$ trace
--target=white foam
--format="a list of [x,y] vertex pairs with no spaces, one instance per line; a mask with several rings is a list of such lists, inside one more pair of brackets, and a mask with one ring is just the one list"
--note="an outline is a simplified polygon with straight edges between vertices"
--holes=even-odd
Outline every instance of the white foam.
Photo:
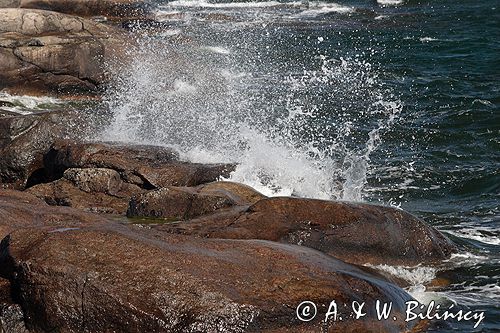
[[295,16],[298,17],[313,17],[330,13],[349,13],[354,12],[354,8],[333,3],[317,2],[309,2],[308,8]]
[[[465,283],[455,284],[452,289],[445,292],[444,295],[455,303],[462,305],[473,306],[481,306],[490,305],[497,306],[500,298],[500,286],[496,283],[485,283],[483,278],[479,277],[475,277],[475,281],[469,285],[465,285]],[[497,276],[492,278],[498,281],[499,277]]]
[[197,90],[195,86],[185,81],[178,79],[177,78],[174,82],[173,86],[174,90],[175,93],[186,94],[186,93],[191,94],[196,92]]
[[229,55],[231,52],[230,50],[224,47],[218,46],[206,46],[202,48],[210,51],[212,51],[211,52],[225,55]]
[[53,107],[65,103],[64,101],[59,99],[45,96],[39,97],[35,96],[19,95],[12,95],[5,92],[0,92],[0,101],[5,101],[13,104],[15,106],[4,106],[0,107],[1,109],[12,112],[22,114],[30,114],[37,111],[41,111],[47,109],[47,107]]
[[180,29],[167,29],[169,30],[165,30],[161,33],[156,36],[158,36],[169,37],[178,35],[182,33],[182,30]]
[[418,266],[411,267],[405,266],[393,266],[382,264],[384,265],[366,265],[368,266],[388,273],[394,276],[402,279],[415,286],[419,285],[423,285],[428,283],[432,281],[436,276],[437,269],[432,267]]
[[409,283],[409,287],[405,288],[410,295],[423,304],[427,304],[433,300],[438,300],[443,298],[442,293],[432,292],[428,291],[425,285],[432,281],[436,276],[437,269],[432,267],[418,266],[413,267],[397,266],[392,266],[383,264],[385,265],[366,265],[369,267],[388,273]]
[[397,6],[403,3],[405,1],[401,0],[377,0],[377,3],[382,6]]
[[[311,70],[290,74],[280,85],[280,100],[262,101],[268,87],[255,80],[254,75],[243,72],[241,64],[226,66],[234,52],[239,52],[236,47],[225,57],[200,57],[200,48],[195,45],[185,45],[175,54],[160,41],[150,44],[144,41],[140,43],[143,50],[134,52],[134,61],[119,71],[117,81],[108,91],[107,101],[115,115],[114,121],[103,135],[104,140],[147,143],[173,146],[181,152],[183,158],[194,162],[207,163],[225,162],[237,163],[236,169],[229,179],[247,184],[269,195],[289,195],[325,199],[362,200],[370,156],[381,142],[380,134],[394,123],[401,109],[400,103],[380,89],[376,77],[368,63],[344,59],[340,61],[323,57],[320,65]],[[304,94],[318,94],[322,89],[324,98],[347,102],[344,113],[340,107],[333,122],[320,106],[304,98]],[[363,146],[348,147],[352,130],[368,124],[372,127]],[[350,113],[350,105],[357,105],[361,99],[369,104],[354,114]],[[282,108],[284,112],[276,114],[275,106]],[[321,121],[322,127],[317,127],[319,117],[326,117]],[[334,129],[336,136],[329,134]]]
[[176,0],[168,3],[167,6],[172,7],[187,7],[210,8],[260,8],[282,6],[284,5],[289,6],[296,6],[300,5],[300,2],[296,2],[282,3],[275,1],[261,1],[239,2],[211,2],[204,0]]
[[431,37],[422,37],[418,39],[422,42],[429,42],[438,41],[438,39]]
[[453,230],[446,230],[446,232],[455,236],[459,237],[473,240],[478,241],[485,244],[492,245],[500,245],[500,230],[497,228],[488,227],[484,226],[472,226],[470,227],[464,226],[459,229]]
[[487,106],[492,107],[494,107],[494,103],[491,102],[491,101],[483,99],[475,99],[472,103],[473,105],[477,103]]

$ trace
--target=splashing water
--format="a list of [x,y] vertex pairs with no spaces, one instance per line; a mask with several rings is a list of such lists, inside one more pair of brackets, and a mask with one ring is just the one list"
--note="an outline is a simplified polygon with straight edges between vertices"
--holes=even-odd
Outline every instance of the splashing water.
[[105,99],[115,118],[101,138],[108,140],[166,145],[174,147],[180,151],[183,158],[195,162],[235,162],[238,166],[229,179],[250,185],[267,195],[290,195],[326,199],[361,200],[369,171],[370,154],[381,144],[381,133],[392,125],[401,111],[401,105],[391,92],[383,87],[376,72],[368,62],[355,58],[331,58],[323,54],[312,58],[312,68],[304,69],[289,63],[285,71],[274,63],[268,63],[265,74],[254,65],[262,58],[259,49],[243,64],[241,55],[244,50],[194,42],[173,45],[151,37],[139,42],[140,47],[133,49],[130,63],[123,64]]

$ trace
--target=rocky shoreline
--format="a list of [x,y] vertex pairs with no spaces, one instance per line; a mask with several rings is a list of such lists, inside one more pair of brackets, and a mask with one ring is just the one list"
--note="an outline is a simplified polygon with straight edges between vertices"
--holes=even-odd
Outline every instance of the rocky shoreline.
[[[366,204],[285,197],[269,198],[246,185],[224,181],[236,167],[231,164],[199,164],[182,161],[177,151],[164,147],[126,144],[88,140],[96,130],[95,115],[73,109],[25,115],[0,112],[0,320],[0,332],[143,332],[418,332],[426,323],[404,321],[404,305],[413,298],[398,285],[399,281],[362,266],[383,264],[408,266],[438,264],[456,250],[454,245],[435,229],[407,213],[397,209]],[[110,73],[105,63],[114,57],[122,57],[129,46],[127,32],[115,23],[133,18],[148,19],[150,4],[139,1],[10,1],[0,1],[0,88],[12,93],[28,93],[40,95],[99,96]],[[361,320],[350,318],[334,322],[322,322],[331,300],[336,300],[346,312],[350,301],[366,302],[367,316]],[[314,302],[323,316],[303,323],[296,317],[296,306],[306,300]],[[392,303],[397,320],[378,321],[374,312],[376,300]],[[92,16],[109,16],[111,24],[97,23]]]

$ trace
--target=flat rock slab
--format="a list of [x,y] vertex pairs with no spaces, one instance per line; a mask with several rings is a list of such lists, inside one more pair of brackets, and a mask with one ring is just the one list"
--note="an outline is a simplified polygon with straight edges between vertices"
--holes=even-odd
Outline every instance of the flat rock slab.
[[93,226],[97,224],[106,223],[107,221],[99,216],[66,207],[53,207],[48,205],[38,198],[28,193],[12,190],[0,189],[0,239],[2,239],[15,230],[35,227],[41,230],[62,230],[78,228],[85,226]]

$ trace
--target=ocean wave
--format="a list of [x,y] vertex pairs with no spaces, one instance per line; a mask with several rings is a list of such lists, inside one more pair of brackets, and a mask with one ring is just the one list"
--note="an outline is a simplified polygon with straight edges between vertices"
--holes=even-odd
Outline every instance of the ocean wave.
[[426,304],[433,300],[438,300],[444,298],[441,293],[430,291],[427,289],[426,285],[436,278],[437,268],[433,267],[419,266],[410,267],[406,266],[392,266],[384,264],[380,265],[366,265],[368,266],[382,272],[390,274],[390,275],[405,281],[410,285],[404,289],[413,297],[421,303]]

